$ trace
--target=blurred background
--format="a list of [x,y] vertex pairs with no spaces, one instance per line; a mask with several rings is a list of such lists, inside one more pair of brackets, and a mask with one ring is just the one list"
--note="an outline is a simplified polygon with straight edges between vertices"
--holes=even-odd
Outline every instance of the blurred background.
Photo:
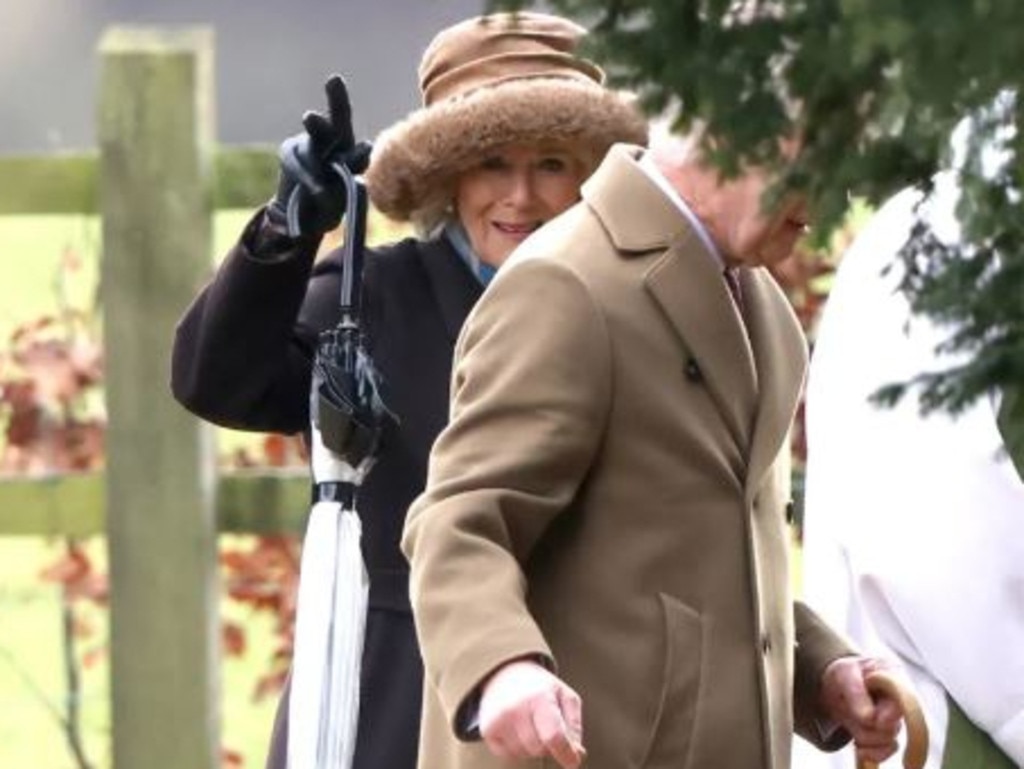
[[[98,214],[97,126],[100,79],[99,41],[112,26],[208,26],[214,33],[215,162],[244,145],[255,149],[240,165],[218,165],[215,186],[234,187],[233,195],[214,195],[211,250],[200,271],[206,275],[236,238],[255,207],[272,194],[276,144],[299,130],[301,114],[324,106],[323,81],[337,71],[349,82],[356,135],[368,138],[419,106],[416,72],[421,53],[436,32],[462,18],[484,11],[484,0],[163,0],[0,0],[0,768],[107,769],[112,766],[110,599],[102,498],[106,429],[103,377],[111,371],[112,350],[102,350],[101,223]],[[215,431],[216,470],[221,476],[264,473],[231,503],[231,530],[218,538],[217,626],[222,657],[218,668],[220,766],[237,768],[261,767],[276,701],[290,659],[301,520],[308,507],[306,462],[297,439]],[[806,244],[776,272],[810,336],[837,258],[869,211],[857,203],[824,249]],[[372,213],[368,233],[369,243],[393,240],[396,226]],[[140,372],[137,387],[169,398],[161,373]],[[152,606],[136,606],[143,620],[164,623],[172,610],[155,597]],[[796,498],[800,500],[800,466],[806,449],[799,419],[794,437]],[[158,665],[139,665],[131,679],[143,688]],[[288,476],[279,484],[267,469]],[[174,652],[188,664],[187,651]],[[122,212],[124,229],[133,221]]]
[[[323,82],[334,71],[348,79],[357,136],[368,139],[418,106],[416,64],[434,33],[455,21],[484,11],[482,0],[0,0],[0,769],[107,769],[112,766],[110,598],[105,530],[113,506],[103,496],[107,449],[107,399],[122,350],[103,350],[103,322],[111,307],[111,260],[101,260],[103,232],[119,235],[127,267],[142,264],[159,278],[120,289],[139,305],[140,332],[146,330],[145,310],[167,312],[157,345],[170,345],[171,323],[188,300],[166,297],[159,282],[170,275],[193,292],[236,238],[253,209],[273,193],[277,144],[299,130],[302,112],[323,107]],[[1004,51],[1020,52],[1014,25],[995,17],[976,20],[984,35],[958,17],[986,14],[954,1],[881,5],[779,3],[797,14],[847,15],[826,37],[812,17],[800,42],[808,87],[828,110],[815,159],[833,222],[776,270],[810,341],[839,256],[876,203],[895,188],[930,176],[964,104],[977,106],[1013,79],[988,65],[996,32]],[[309,501],[305,458],[297,440],[217,430],[213,437],[218,495],[217,588],[206,611],[183,617],[161,604],[188,568],[172,560],[151,606],[136,604],[134,622],[165,622],[170,639],[191,622],[215,626],[222,660],[215,664],[167,641],[166,655],[182,662],[180,672],[158,656],[118,655],[133,671],[121,677],[158,705],[199,670],[215,677],[216,702],[203,701],[204,712],[157,725],[171,741],[208,719],[217,735],[220,767],[261,767],[278,693],[290,656],[300,526]],[[117,133],[103,144],[112,178],[101,176],[98,134],[101,81],[100,40],[113,25],[208,26],[214,33],[213,196],[166,191],[164,202],[202,209],[197,231],[142,240],[159,256],[123,244],[148,226],[129,199],[101,228],[99,187],[129,189],[114,156],[125,149]],[[743,141],[775,143],[778,124],[759,92],[779,85],[759,74],[780,40],[775,33],[753,36],[717,11],[718,34],[694,35],[681,45],[679,24],[661,22],[682,12],[678,0],[620,3],[609,0],[551,0],[554,8],[612,6],[646,17],[642,45],[618,50],[619,71],[637,71],[636,91],[668,98],[685,83],[700,115],[715,115]],[[799,418],[793,435],[796,575],[799,586],[802,461],[806,450]],[[166,353],[160,354],[134,387],[167,405]],[[954,100],[958,80],[938,64],[991,74],[987,92],[964,74],[969,101]],[[970,284],[940,296],[967,300],[965,313],[998,306]],[[368,242],[391,241],[401,231],[371,211]],[[184,540],[199,519],[186,494],[180,509]],[[1018,233],[1019,208],[1012,208],[999,225]],[[1019,320],[1019,292],[1010,291],[1004,308]],[[117,769],[170,766],[164,761],[123,763]],[[175,429],[198,430],[178,408]],[[963,46],[932,44],[939,29]],[[965,55],[932,61],[929,53],[948,49]],[[145,212],[151,185],[148,178],[136,206]],[[742,110],[734,110],[737,94],[750,90]],[[842,112],[876,105],[867,117]],[[195,265],[178,271],[182,257],[196,256]],[[129,511],[144,524],[148,509]]]
[[[105,769],[112,765],[108,574],[105,538],[93,534],[95,523],[41,524],[36,513],[40,494],[78,502],[92,498],[103,469],[105,420],[99,290],[101,227],[95,211],[15,212],[0,205],[0,472],[4,477],[0,522],[0,766],[45,769]],[[271,154],[280,140],[298,130],[304,110],[323,107],[323,81],[337,71],[349,81],[357,135],[367,138],[418,106],[416,66],[431,36],[451,22],[483,11],[483,0],[289,0],[0,0],[0,197],[10,201],[27,181],[26,166],[3,164],[3,159],[96,154],[101,38],[110,25],[210,25],[215,34],[216,138],[223,145],[256,144]],[[231,534],[220,537],[220,626],[223,660],[220,670],[221,765],[228,767],[261,767],[291,641],[292,597],[298,554],[296,536]],[[295,473],[301,487],[306,463],[297,442],[216,431],[217,463],[222,470],[272,465]],[[211,267],[237,235],[252,209],[215,211]],[[66,478],[92,478],[91,492],[66,488]],[[388,238],[387,223],[372,220],[370,239]],[[49,478],[48,492],[19,480]],[[291,506],[300,514],[307,507],[302,499]]]
[[0,153],[89,148],[95,145],[95,102],[98,62],[94,51],[104,29],[110,24],[210,24],[216,31],[217,138],[224,143],[276,142],[299,129],[302,111],[321,105],[323,80],[334,71],[347,77],[355,109],[354,120],[357,133],[368,137],[411,110],[419,101],[415,72],[422,51],[436,31],[457,20],[483,11],[483,0],[211,0],[0,0]]

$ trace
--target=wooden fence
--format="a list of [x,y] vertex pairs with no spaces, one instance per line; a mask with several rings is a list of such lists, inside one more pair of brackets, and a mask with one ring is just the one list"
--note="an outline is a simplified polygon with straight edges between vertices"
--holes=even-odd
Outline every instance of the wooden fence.
[[306,474],[258,473],[216,474],[210,428],[187,414],[169,395],[169,352],[175,321],[210,272],[212,216],[216,207],[253,208],[271,191],[277,162],[268,149],[221,149],[214,145],[213,32],[203,27],[164,28],[118,27],[107,30],[98,48],[101,61],[98,118],[99,152],[59,156],[0,158],[0,215],[32,213],[97,213],[102,217],[103,250],[101,268],[108,429],[106,473],[0,480],[0,535],[106,535],[111,581],[111,683],[114,768],[119,769],[213,769],[219,766],[219,628],[215,546],[218,531],[268,532],[299,529],[309,501]]

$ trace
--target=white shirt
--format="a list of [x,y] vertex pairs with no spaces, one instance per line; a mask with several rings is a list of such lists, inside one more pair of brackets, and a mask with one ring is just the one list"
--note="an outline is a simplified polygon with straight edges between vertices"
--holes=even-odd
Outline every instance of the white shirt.
[[639,167],[662,191],[687,219],[690,225],[706,248],[723,270],[728,268],[719,250],[711,238],[705,226],[656,165],[650,153],[646,151],[638,161]]
[[[913,390],[894,410],[871,405],[867,398],[884,384],[905,381],[923,371],[947,367],[956,361],[936,358],[934,346],[949,335],[926,318],[912,316],[905,297],[896,290],[900,268],[882,277],[909,233],[917,193],[905,192],[890,200],[866,226],[842,261],[823,316],[811,362],[807,398],[808,447],[803,585],[806,599],[832,626],[845,631],[866,653],[888,657],[903,666],[918,693],[931,734],[927,769],[941,767],[948,718],[946,694],[1017,764],[1024,766],[1024,484],[1004,453],[993,401],[981,399],[956,419],[944,412],[921,418]],[[941,178],[928,217],[939,237],[950,243],[960,236],[952,209],[959,194],[950,177]],[[797,769],[854,767],[851,748],[826,756],[798,740],[792,765]],[[901,766],[898,755],[883,764],[886,769]]]

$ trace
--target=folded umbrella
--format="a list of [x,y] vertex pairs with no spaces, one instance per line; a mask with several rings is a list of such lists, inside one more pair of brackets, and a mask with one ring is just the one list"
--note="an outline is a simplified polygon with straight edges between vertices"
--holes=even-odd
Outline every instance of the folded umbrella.
[[357,490],[373,466],[386,422],[394,419],[381,398],[379,376],[364,345],[359,320],[366,205],[366,190],[340,162],[331,166],[343,178],[348,193],[341,293],[341,320],[335,328],[321,333],[314,361],[311,394],[311,458],[313,482],[313,500],[302,551],[289,707],[288,769],[348,769],[352,765],[358,721],[360,677],[369,583],[361,551],[361,524],[356,510]]

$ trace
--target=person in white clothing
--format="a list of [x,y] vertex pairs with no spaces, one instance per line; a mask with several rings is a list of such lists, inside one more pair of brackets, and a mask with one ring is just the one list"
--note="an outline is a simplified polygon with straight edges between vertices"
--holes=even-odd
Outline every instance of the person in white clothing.
[[[937,355],[935,348],[951,331],[911,312],[907,299],[897,288],[903,267],[896,253],[907,239],[922,195],[910,189],[895,196],[876,213],[843,258],[822,318],[810,368],[806,411],[808,440],[803,581],[805,600],[834,627],[844,630],[863,652],[895,660],[913,683],[924,711],[931,738],[927,769],[983,769],[1024,766],[1024,483],[1007,455],[997,424],[999,396],[981,399],[955,418],[944,411],[922,415],[914,389],[893,408],[878,405],[870,398],[880,387],[955,364],[957,359]],[[960,194],[952,171],[938,177],[935,193],[920,210],[940,239],[951,244],[960,237],[953,209]],[[794,755],[797,769],[854,767],[851,750],[826,755],[801,744]],[[881,766],[899,767],[898,755]]]

